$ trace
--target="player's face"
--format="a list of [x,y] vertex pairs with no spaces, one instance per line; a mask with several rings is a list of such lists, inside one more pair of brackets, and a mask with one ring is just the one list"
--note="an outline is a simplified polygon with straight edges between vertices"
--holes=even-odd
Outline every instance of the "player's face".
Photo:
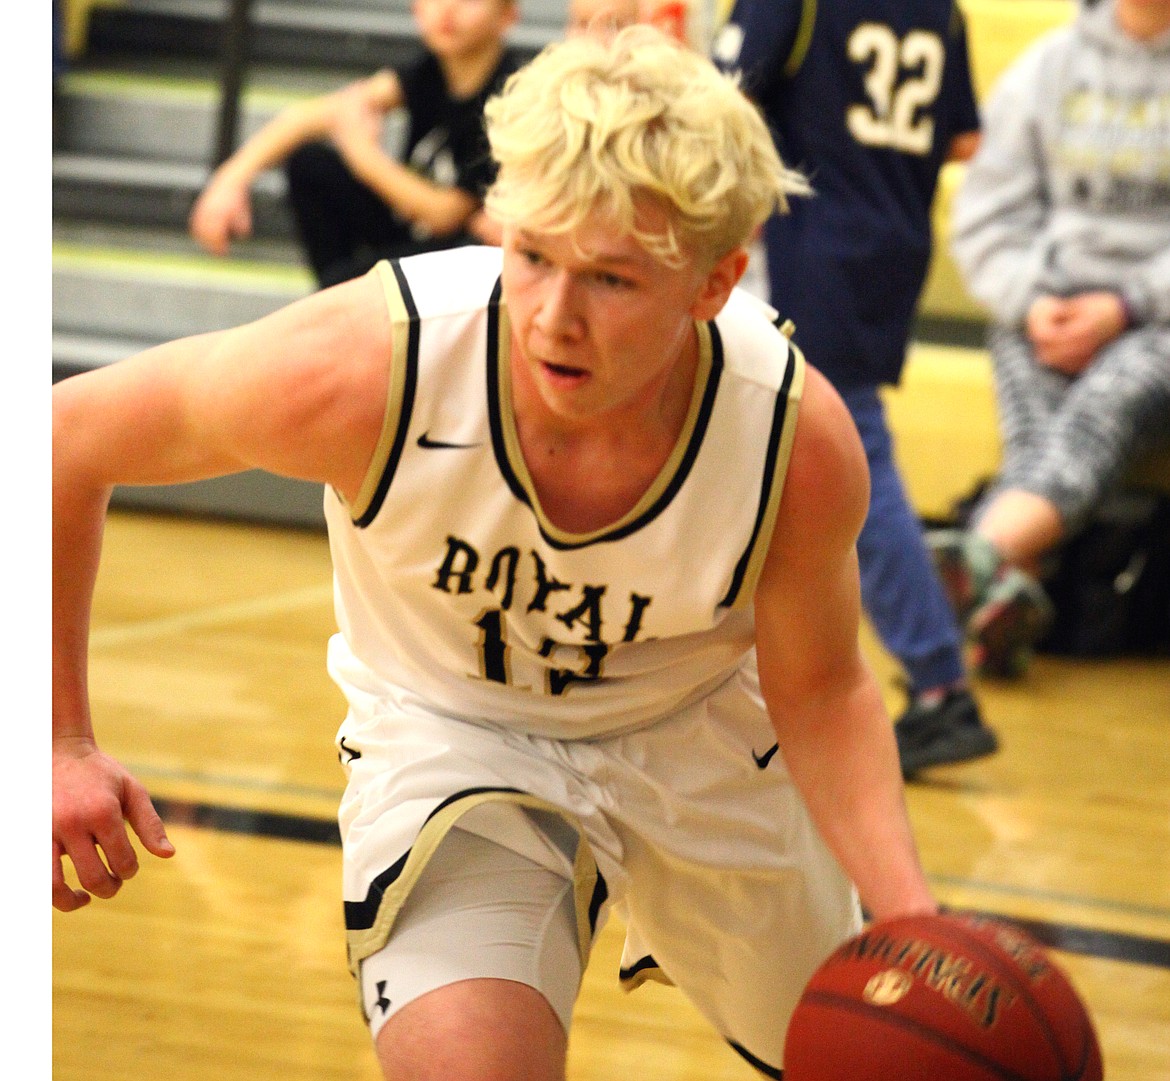
[[501,39],[504,33],[515,19],[516,6],[503,0],[414,0],[413,13],[423,41],[439,57],[455,57],[475,52]]
[[594,219],[572,235],[545,233],[509,225],[504,236],[503,292],[512,326],[514,376],[532,389],[550,412],[571,423],[625,416],[633,418],[654,409],[681,366],[693,360],[697,346],[695,320],[714,318],[742,270],[742,252],[732,253],[709,270],[690,259],[680,267],[667,267],[633,239]]

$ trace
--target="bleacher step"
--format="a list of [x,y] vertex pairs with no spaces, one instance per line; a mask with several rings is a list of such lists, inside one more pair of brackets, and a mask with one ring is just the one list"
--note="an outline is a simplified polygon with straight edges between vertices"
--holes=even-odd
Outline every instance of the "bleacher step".
[[[260,0],[252,5],[249,54],[252,61],[306,64],[364,74],[401,62],[415,47],[417,31],[408,0],[340,0],[336,3],[318,3],[290,0]],[[167,51],[179,56],[216,57],[222,48],[228,5],[224,0],[126,0],[118,6],[95,8],[90,20],[89,41],[91,52],[112,55]],[[517,47],[533,53],[563,32],[566,10],[561,0],[524,0],[520,20],[508,38]]]
[[[77,155],[150,159],[208,166],[214,152],[220,95],[215,81],[113,74],[81,73],[65,76],[59,87],[59,142]],[[308,94],[272,89],[250,89],[243,94],[239,124],[240,137],[244,139],[286,106]]]
[[301,528],[323,529],[325,524],[323,508],[323,485],[282,477],[255,470],[188,484],[141,487],[122,486],[115,489],[111,503],[118,508],[169,512]]
[[[277,262],[222,260],[164,250],[138,250],[58,241],[54,244],[53,289],[54,325],[52,343],[54,381],[118,361],[148,347],[179,336],[236,325],[260,317],[311,291],[311,277],[301,268]],[[217,517],[312,529],[323,528],[322,486],[254,470],[191,484],[116,488],[112,502],[119,507]]]
[[312,291],[311,275],[304,268],[265,262],[226,261],[207,256],[107,249],[58,242],[53,247],[53,296],[54,330],[65,334],[155,342],[229,327],[253,321]]
[[[52,160],[52,209],[54,218],[160,227],[185,232],[192,204],[206,182],[210,170],[203,164],[89,154],[57,153]],[[252,188],[253,231],[260,237],[288,238],[293,235],[293,227],[285,199],[286,184],[282,174],[273,170],[258,177]]]

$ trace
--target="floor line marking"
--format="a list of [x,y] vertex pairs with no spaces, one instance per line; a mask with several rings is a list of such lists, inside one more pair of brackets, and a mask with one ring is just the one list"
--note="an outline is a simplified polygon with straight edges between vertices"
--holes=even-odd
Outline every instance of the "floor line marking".
[[[152,780],[200,784],[218,788],[233,788],[261,792],[276,795],[307,797],[318,799],[327,799],[335,803],[339,802],[344,793],[344,782],[339,783],[337,789],[278,781],[271,781],[261,778],[212,773],[152,766],[126,761],[126,766],[133,775],[145,781]],[[329,746],[323,745],[327,751]]]
[[984,893],[999,893],[1009,896],[1048,902],[1061,903],[1108,911],[1170,920],[1170,909],[1129,902],[1107,900],[1007,884],[1000,884],[969,879],[956,876],[932,874],[926,875],[931,882],[948,887],[968,889]]
[[[156,806],[164,821],[222,832],[340,846],[341,838],[337,822],[312,816],[226,806],[193,801],[155,797]],[[1020,925],[1047,947],[1092,957],[1170,969],[1170,939],[1128,932],[1106,930],[1090,926],[1043,918],[1023,918],[1004,913],[990,911],[983,913]],[[983,911],[964,906],[950,911]]]
[[332,586],[317,585],[277,594],[151,619],[101,627],[90,633],[90,649],[102,650],[237,622],[241,622],[259,617],[276,615],[318,604],[332,601]]
[[[1131,915],[1170,920],[1170,909],[1129,902],[1074,895],[1007,884],[986,882],[949,875],[928,874],[928,879],[934,884],[947,887],[968,889],[976,892],[1022,898],[1045,902],[1067,904],[1099,912]],[[262,779],[215,774],[210,775],[127,763],[131,771],[145,780],[153,778],[207,783],[219,786],[270,792],[274,794],[297,795],[339,801],[343,791],[310,786],[268,782]],[[314,819],[313,815],[298,815],[306,819]],[[209,807],[221,806],[210,802]]]

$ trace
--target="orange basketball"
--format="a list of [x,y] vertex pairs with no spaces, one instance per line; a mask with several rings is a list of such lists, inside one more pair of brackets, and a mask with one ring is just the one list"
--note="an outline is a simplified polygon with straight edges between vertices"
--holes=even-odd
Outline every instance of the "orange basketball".
[[792,1017],[787,1034],[784,1076],[786,1081],[1102,1081],[1102,1062],[1095,1031],[1087,1010],[1063,972],[1032,937],[1002,922],[972,915],[909,916],[878,923],[839,947],[812,976]]

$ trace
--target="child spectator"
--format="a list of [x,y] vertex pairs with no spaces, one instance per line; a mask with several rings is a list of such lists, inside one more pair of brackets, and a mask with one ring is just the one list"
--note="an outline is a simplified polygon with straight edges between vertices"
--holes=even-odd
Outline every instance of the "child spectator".
[[976,641],[983,668],[1003,676],[1019,674],[1050,617],[1050,605],[1038,580],[1044,557],[1083,528],[1138,452],[1170,434],[1170,0],[1106,0],[1082,10],[1073,24],[1043,37],[1003,76],[987,105],[983,144],[968,168],[954,207],[954,252],[971,292],[989,308],[993,321],[990,339],[1005,453],[998,481],[977,507],[971,532],[946,531],[929,538],[954,605]]
[[[423,48],[419,58],[397,70],[388,69],[334,92],[288,107],[257,132],[215,171],[191,212],[190,231],[198,242],[214,254],[226,254],[232,239],[251,234],[250,186],[261,171],[285,163],[292,213],[309,262],[321,287],[362,275],[380,259],[477,242],[498,243],[498,231],[480,211],[483,194],[495,175],[483,128],[483,105],[522,60],[503,40],[519,14],[517,0],[414,0],[413,10]],[[394,159],[379,143],[385,115],[401,107],[408,113],[408,133],[402,162]]]

